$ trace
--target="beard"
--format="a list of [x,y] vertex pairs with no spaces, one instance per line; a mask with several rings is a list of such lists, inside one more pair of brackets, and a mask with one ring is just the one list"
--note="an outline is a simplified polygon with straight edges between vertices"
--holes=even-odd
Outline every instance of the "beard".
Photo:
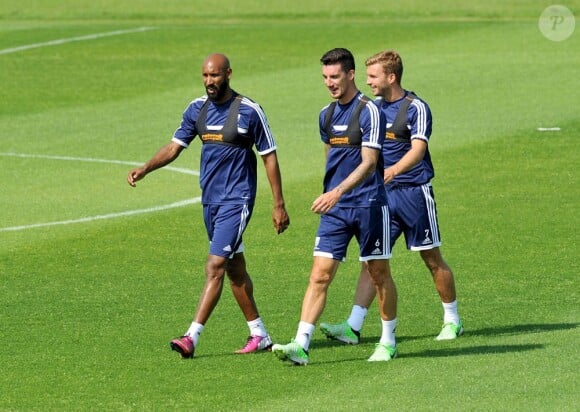
[[223,98],[226,94],[229,87],[229,81],[225,80],[222,84],[217,87],[213,86],[210,86],[206,87],[206,92],[208,96],[208,98],[212,101],[219,101],[223,99]]

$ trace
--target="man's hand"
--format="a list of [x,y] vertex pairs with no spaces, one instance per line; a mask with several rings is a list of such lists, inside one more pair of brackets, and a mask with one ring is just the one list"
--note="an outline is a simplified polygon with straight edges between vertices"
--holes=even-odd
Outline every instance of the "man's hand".
[[333,207],[338,203],[343,192],[340,185],[334,189],[320,195],[317,199],[315,199],[311,207],[312,211],[318,214],[325,214]]
[[284,206],[279,207],[275,207],[273,210],[272,215],[273,224],[277,234],[281,234],[289,227],[290,223],[290,219]]
[[146,173],[143,167],[139,167],[141,168],[137,168],[130,171],[127,177],[127,180],[130,186],[135,187],[136,187],[136,182],[144,178],[145,177]]
[[170,163],[178,157],[184,147],[173,141],[170,142],[170,143],[164,146],[146,163],[142,166],[134,169],[130,171],[127,177],[127,181],[132,187],[136,187],[136,182],[144,178],[147,174],[164,166]]
[[384,184],[387,184],[394,179],[397,175],[396,171],[395,171],[394,167],[390,167],[386,169],[384,169]]

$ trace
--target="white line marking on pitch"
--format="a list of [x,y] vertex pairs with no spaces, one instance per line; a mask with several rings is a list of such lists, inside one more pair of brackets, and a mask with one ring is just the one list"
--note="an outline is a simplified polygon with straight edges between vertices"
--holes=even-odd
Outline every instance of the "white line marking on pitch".
[[43,223],[19,226],[0,228],[0,232],[13,231],[18,231],[35,228],[59,225],[66,225],[78,223],[90,222],[94,221],[121,217],[154,212],[186,206],[192,204],[200,203],[202,197],[198,197],[189,199],[181,201],[175,202],[171,204],[136,210],[108,214],[69,220]]
[[[74,224],[121,217],[149,213],[196,204],[201,202],[201,196],[164,205],[148,208],[108,214],[62,221],[50,222],[0,228],[0,232],[17,231],[50,226]],[[27,158],[35,158],[55,160],[78,161],[104,163],[128,165],[143,165],[139,162],[136,162],[91,158],[60,156],[43,155],[8,153],[0,153],[0,156]],[[199,172],[188,169],[165,166],[164,169],[180,173],[199,176]]]
[[[74,157],[64,156],[42,155],[30,154],[8,153],[1,153],[0,151],[0,156],[14,157],[27,158],[36,158],[53,160],[74,161],[90,162],[114,164],[130,165],[139,166],[143,164],[142,162],[136,162],[115,160],[111,160],[94,158]],[[166,166],[162,169],[173,171],[179,173],[188,174],[192,175],[199,176],[199,172],[194,170],[188,169],[169,166]]]
[[54,40],[46,42],[37,43],[26,45],[0,50],[0,55],[12,53],[42,47],[60,45],[73,42],[97,39],[107,37],[120,35],[147,31],[156,29],[156,27],[139,27],[139,28],[99,33],[82,36]]

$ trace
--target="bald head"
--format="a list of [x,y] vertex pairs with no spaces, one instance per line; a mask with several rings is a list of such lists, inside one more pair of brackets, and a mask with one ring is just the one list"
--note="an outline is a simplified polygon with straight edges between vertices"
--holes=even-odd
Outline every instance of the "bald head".
[[210,100],[216,103],[222,103],[230,99],[233,93],[229,85],[229,80],[232,72],[229,60],[224,54],[218,53],[208,55],[203,63],[202,72],[203,80],[207,95]]
[[211,66],[211,67],[221,71],[222,70],[226,70],[230,69],[230,63],[228,58],[224,54],[218,53],[214,53],[207,56],[203,63],[203,67]]

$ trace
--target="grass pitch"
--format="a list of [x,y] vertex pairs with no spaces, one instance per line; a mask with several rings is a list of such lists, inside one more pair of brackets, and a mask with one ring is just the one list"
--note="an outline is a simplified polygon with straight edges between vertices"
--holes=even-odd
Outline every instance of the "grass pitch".
[[[544,2],[489,1],[482,5],[454,1],[430,2],[419,0],[387,5],[374,1],[265,2],[259,1],[225,2],[218,7],[200,2],[37,1],[29,0],[0,5],[0,185],[0,344],[0,410],[351,410],[578,410],[578,252],[578,101],[580,50],[578,33],[559,43],[544,38],[537,26]],[[231,58],[234,74],[231,86],[261,103],[277,138],[287,204],[293,222],[288,232],[276,237],[270,224],[271,196],[262,170],[258,203],[246,235],[247,257],[262,317],[276,342],[285,342],[294,336],[311,263],[312,242],[318,221],[308,208],[321,189],[324,152],[317,133],[317,113],[329,99],[320,79],[319,56],[332,47],[348,47],[357,56],[359,88],[365,92],[364,58],[386,47],[401,51],[405,64],[404,86],[428,100],[434,115],[434,132],[430,145],[437,173],[434,183],[446,258],[454,270],[466,335],[455,342],[434,342],[441,320],[441,305],[420,258],[398,244],[391,264],[399,292],[399,359],[384,365],[366,363],[380,332],[376,306],[371,307],[360,346],[346,347],[327,341],[319,332],[312,343],[311,364],[303,368],[285,366],[268,353],[237,357],[232,352],[243,344],[248,329],[228,289],[204,331],[194,361],[180,361],[167,342],[187,329],[201,289],[207,242],[199,204],[188,202],[200,195],[196,175],[169,170],[156,171],[132,190],[124,180],[132,162],[143,162],[170,139],[189,100],[203,93],[200,71],[202,59],[211,52],[222,51]],[[331,288],[323,320],[338,321],[348,315],[358,270],[354,246]],[[171,166],[194,171],[199,167],[198,141]],[[578,0],[564,4],[576,14],[580,9]],[[32,44],[38,47],[12,52],[3,51]],[[113,36],[111,32],[147,29]],[[163,208],[183,201],[187,206]],[[63,38],[62,44],[41,45]],[[70,40],[98,34],[94,39]],[[545,126],[559,131],[538,131]]]

